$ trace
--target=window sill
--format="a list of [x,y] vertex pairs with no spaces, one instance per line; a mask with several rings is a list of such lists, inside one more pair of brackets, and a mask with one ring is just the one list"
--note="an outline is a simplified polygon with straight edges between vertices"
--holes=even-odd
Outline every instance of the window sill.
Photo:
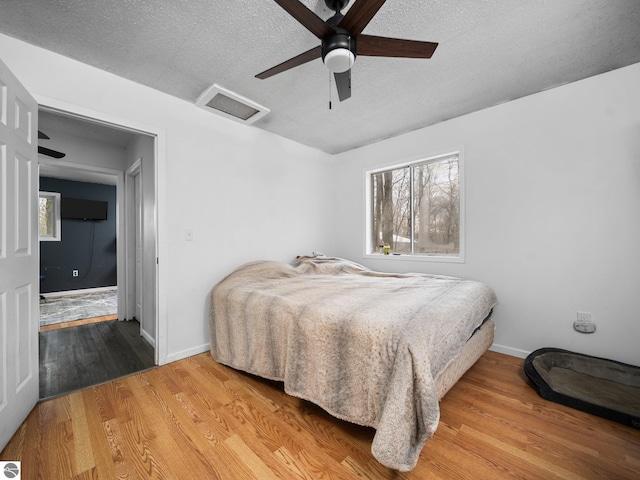
[[423,262],[454,263],[465,263],[464,256],[445,256],[439,255],[397,254],[392,253],[387,255],[375,253],[364,254],[364,259],[377,260],[382,260],[386,261],[393,260]]

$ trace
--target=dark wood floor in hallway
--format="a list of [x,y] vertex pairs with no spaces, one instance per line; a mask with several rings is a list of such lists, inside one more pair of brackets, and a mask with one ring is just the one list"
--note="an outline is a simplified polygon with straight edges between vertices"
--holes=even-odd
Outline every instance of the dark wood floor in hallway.
[[126,375],[144,370],[154,366],[154,349],[140,334],[140,324],[135,321],[122,322],[115,320],[95,323],[41,332],[39,336],[40,360],[40,399],[48,398],[116,379]]

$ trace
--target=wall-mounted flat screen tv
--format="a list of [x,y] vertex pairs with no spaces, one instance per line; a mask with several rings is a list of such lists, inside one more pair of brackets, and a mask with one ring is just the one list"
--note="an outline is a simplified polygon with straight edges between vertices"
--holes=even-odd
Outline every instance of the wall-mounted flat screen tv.
[[99,220],[106,220],[107,216],[108,202],[83,199],[65,198],[61,198],[61,217],[64,219]]

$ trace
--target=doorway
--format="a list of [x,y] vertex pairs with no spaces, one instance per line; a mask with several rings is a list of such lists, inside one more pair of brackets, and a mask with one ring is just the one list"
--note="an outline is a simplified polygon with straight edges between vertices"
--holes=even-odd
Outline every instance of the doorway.
[[[40,175],[79,182],[108,183],[114,185],[116,190],[116,204],[117,232],[113,245],[117,260],[117,320],[105,319],[104,325],[94,325],[94,321],[83,325],[73,324],[68,331],[41,332],[41,398],[53,396],[108,380],[153,366],[157,362],[156,341],[156,274],[154,261],[145,261],[146,256],[155,260],[156,220],[142,217],[145,209],[155,213],[155,177],[151,175],[151,182],[143,184],[144,174],[152,174],[155,166],[155,137],[85,117],[45,108],[40,110],[40,130],[47,129],[47,148],[65,152],[65,158],[56,159],[39,156]],[[95,150],[97,144],[107,145],[104,150],[119,150],[122,154],[114,156],[113,162],[104,162],[102,153]],[[132,267],[138,274],[140,283],[148,278],[151,289],[135,288],[135,279],[130,279],[127,273]],[[133,197],[128,192],[132,166],[134,168]],[[131,282],[138,293],[137,298],[127,295]],[[66,372],[64,381],[48,372]],[[138,212],[130,226],[130,211]],[[57,355],[66,349],[69,355]],[[130,251],[139,252],[131,257]]]
[[144,268],[145,263],[153,263],[154,257],[148,253],[154,251],[147,241],[148,236],[145,210],[146,208],[144,199],[145,191],[143,180],[143,158],[138,158],[125,172],[126,223],[127,227],[126,251],[127,267],[126,276],[127,280],[126,301],[126,318],[138,320],[141,325],[141,334],[150,344],[155,346],[155,323],[148,320],[154,317],[155,307],[147,300],[152,297],[151,291],[145,291],[145,286],[148,290],[154,283],[146,280],[153,280],[149,275],[149,270]]
[[[51,233],[40,237],[40,331],[76,325],[89,319],[117,319],[117,194],[116,175],[109,184],[93,181],[88,176],[81,181],[68,178],[68,169],[47,174],[44,166],[39,175],[41,232]],[[44,114],[43,128],[50,135],[61,138],[59,145],[73,157],[79,154],[75,144],[68,150],[70,144],[78,143],[82,137],[64,135],[56,131],[56,120],[51,115]],[[99,150],[107,157],[115,147],[104,148],[101,144],[84,139],[87,151],[91,154]]]

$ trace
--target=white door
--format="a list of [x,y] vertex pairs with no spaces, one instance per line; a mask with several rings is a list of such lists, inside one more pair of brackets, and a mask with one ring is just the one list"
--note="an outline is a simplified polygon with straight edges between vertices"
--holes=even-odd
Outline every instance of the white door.
[[0,450],[2,450],[37,402],[39,385],[38,345],[39,295],[38,192],[37,127],[37,103],[5,65],[0,60]]

